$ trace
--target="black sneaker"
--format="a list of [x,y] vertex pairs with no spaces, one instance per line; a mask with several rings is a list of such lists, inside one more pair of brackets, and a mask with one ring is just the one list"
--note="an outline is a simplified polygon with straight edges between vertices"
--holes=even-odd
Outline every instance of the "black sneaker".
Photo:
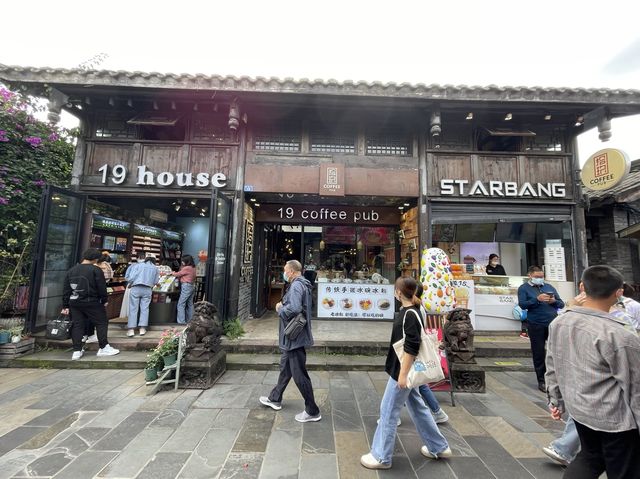
[[547,392],[546,385],[544,381],[540,381],[539,383],[538,381],[538,389],[542,392]]

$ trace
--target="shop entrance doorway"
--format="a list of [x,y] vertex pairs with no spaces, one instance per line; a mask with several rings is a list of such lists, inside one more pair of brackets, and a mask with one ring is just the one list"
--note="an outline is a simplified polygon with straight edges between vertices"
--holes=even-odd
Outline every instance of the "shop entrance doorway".
[[175,322],[179,286],[168,274],[180,268],[181,260],[187,255],[193,256],[197,274],[195,300],[207,299],[217,306],[221,319],[226,319],[228,308],[228,263],[230,243],[230,231],[231,199],[214,189],[210,198],[171,197],[137,198],[118,196],[97,196],[73,192],[48,186],[43,193],[32,273],[27,325],[33,331],[44,329],[48,319],[57,317],[62,306],[63,280],[67,270],[80,259],[81,251],[94,246],[109,255],[113,276],[107,283],[109,294],[107,315],[111,320],[119,317],[126,284],[124,278],[126,269],[138,253],[153,255],[162,272],[167,274],[154,289],[150,315],[150,325]]

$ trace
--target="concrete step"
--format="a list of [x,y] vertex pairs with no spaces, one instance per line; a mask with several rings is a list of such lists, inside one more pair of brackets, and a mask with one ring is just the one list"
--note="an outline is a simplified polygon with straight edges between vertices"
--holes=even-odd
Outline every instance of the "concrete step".
[[[86,352],[82,359],[75,361],[71,361],[71,350],[54,349],[56,350],[42,351],[3,363],[2,366],[9,367],[68,369],[144,369],[147,353],[140,351],[123,351],[118,355],[110,357],[97,357],[93,352]],[[309,370],[349,370],[380,371],[384,370],[385,357],[381,356],[324,354],[310,353],[307,357],[307,366]],[[278,370],[280,356],[276,354],[227,354],[227,368],[231,370]],[[478,364],[488,371],[533,371],[531,360],[527,358],[497,357],[495,358],[478,358]]]

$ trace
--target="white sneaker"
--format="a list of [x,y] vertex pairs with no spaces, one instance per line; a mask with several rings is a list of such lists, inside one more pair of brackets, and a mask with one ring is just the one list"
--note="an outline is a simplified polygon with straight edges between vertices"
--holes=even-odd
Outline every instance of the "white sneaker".
[[142,327],[140,327],[139,330],[139,335],[142,336],[146,334],[146,328]]
[[422,446],[421,449],[421,453],[426,457],[433,459],[448,458],[452,457],[452,452],[450,448],[448,446],[444,451],[437,453],[431,453],[426,446]]
[[[399,417],[397,421],[397,426],[400,426],[401,424],[401,420]],[[377,422],[378,425],[380,423],[380,419],[378,417]]]
[[119,350],[112,347],[108,344],[103,348],[99,349],[97,353],[97,356],[113,356],[119,354]]
[[385,463],[378,461],[370,452],[368,454],[361,456],[360,462],[363,467],[370,469],[391,469],[391,463]]
[[84,335],[81,340],[83,343],[87,341],[88,337],[87,335]]
[[440,424],[448,422],[449,418],[445,411],[441,409],[438,410],[438,411],[434,413],[432,411],[432,415],[436,423],[436,424]]
[[136,334],[135,333],[134,329],[128,329],[127,333],[127,337],[132,337]]
[[280,402],[276,402],[272,401],[266,396],[262,396],[258,399],[260,403],[277,411],[281,410],[282,406]]
[[558,463],[564,466],[568,466],[570,462],[558,453],[553,447],[554,446],[549,445],[549,446],[542,449],[545,454],[552,459]]
[[83,350],[79,351],[74,351],[72,355],[72,360],[79,360],[83,356],[84,352]]
[[86,339],[86,343],[88,344],[93,343],[97,343],[98,341],[97,335],[95,334],[93,334]]
[[321,420],[321,416],[322,415],[318,414],[314,416],[309,415],[306,411],[302,411],[304,412],[298,414],[294,417],[297,422],[305,423],[306,422],[316,422]]

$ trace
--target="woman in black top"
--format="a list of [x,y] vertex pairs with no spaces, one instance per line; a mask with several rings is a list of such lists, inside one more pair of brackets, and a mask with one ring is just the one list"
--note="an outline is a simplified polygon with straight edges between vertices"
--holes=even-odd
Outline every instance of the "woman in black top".
[[[413,278],[403,276],[395,282],[395,298],[403,304],[394,321],[389,349],[384,370],[390,375],[380,406],[380,418],[373,440],[370,453],[362,456],[360,461],[363,466],[370,469],[389,469],[391,465],[398,421],[402,407],[406,404],[411,418],[424,444],[421,449],[422,454],[433,459],[451,456],[451,451],[446,440],[440,432],[429,409],[425,404],[417,388],[409,388],[406,379],[421,345],[421,332],[424,322],[419,309],[420,301],[415,295],[417,284]],[[405,336],[403,361],[399,361],[393,347],[394,343],[403,338]]]
[[490,254],[489,259],[489,263],[486,267],[486,273],[489,275],[498,275],[507,276],[504,268],[499,262],[500,257],[496,254]]

